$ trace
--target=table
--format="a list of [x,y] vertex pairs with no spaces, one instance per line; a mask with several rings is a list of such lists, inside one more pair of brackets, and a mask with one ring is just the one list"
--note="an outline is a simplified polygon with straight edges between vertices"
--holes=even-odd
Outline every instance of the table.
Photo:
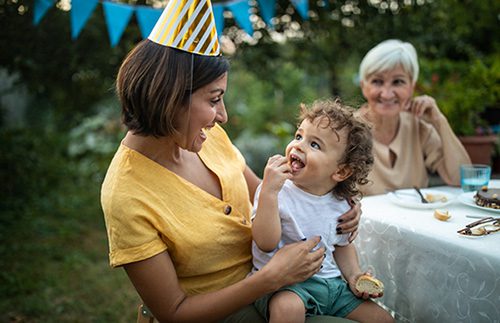
[[[393,311],[397,322],[472,322],[500,322],[500,232],[477,238],[469,238],[460,236],[455,232],[476,219],[466,218],[466,214],[489,216],[500,216],[500,214],[466,206],[457,200],[445,207],[453,217],[445,223],[434,218],[434,209],[413,209],[394,205],[385,194],[366,197],[362,200],[362,216],[359,235],[355,241],[363,270],[370,269],[375,276],[384,282],[385,292],[380,302]],[[459,195],[463,192],[460,188],[442,186],[431,188]],[[500,180],[491,180],[489,187],[500,187]]]

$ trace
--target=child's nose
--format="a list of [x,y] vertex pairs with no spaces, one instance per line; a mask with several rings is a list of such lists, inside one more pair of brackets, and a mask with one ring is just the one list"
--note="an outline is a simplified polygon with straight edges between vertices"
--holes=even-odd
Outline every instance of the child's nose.
[[296,141],[294,145],[294,148],[297,150],[302,152],[303,150],[303,140],[299,141]]

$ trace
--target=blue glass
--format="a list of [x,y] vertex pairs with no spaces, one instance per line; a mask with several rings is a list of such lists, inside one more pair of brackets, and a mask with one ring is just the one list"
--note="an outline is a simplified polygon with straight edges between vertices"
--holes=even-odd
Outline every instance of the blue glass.
[[476,191],[481,189],[484,186],[488,186],[491,175],[491,167],[487,165],[477,164],[466,164],[460,166],[461,186],[464,192]]

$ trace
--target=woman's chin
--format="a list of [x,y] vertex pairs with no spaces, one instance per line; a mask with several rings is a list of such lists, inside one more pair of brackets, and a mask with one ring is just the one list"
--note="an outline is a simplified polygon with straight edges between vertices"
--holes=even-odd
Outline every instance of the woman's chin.
[[398,105],[393,105],[389,106],[385,105],[380,105],[375,109],[378,114],[382,116],[394,116],[398,115],[401,111],[401,107]]
[[199,136],[193,141],[193,142],[190,149],[188,149],[189,151],[197,153],[201,150],[204,142],[205,142],[206,138],[207,137]]

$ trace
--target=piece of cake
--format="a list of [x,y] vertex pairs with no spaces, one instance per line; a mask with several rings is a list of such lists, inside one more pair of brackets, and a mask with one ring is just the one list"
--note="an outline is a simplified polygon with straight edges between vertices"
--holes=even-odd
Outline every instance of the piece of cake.
[[451,218],[451,216],[447,210],[440,210],[436,209],[434,212],[434,217],[439,220],[442,221],[446,221]]
[[445,195],[439,194],[432,194],[429,193],[425,194],[425,196],[426,199],[429,203],[442,202],[444,203],[448,201],[447,197]]
[[482,189],[478,190],[474,197],[475,202],[478,206],[495,209],[500,209],[500,199],[499,201],[500,193],[500,189],[498,188],[493,188],[483,187]]

